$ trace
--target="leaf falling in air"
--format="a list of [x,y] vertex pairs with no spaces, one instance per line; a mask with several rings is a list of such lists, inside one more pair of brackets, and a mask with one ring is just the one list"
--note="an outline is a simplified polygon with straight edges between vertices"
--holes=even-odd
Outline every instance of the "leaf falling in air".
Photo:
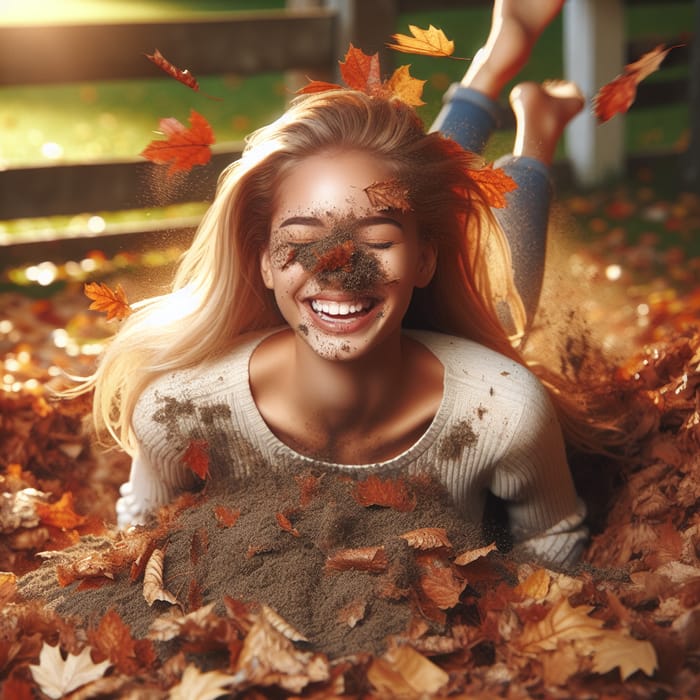
[[44,642],[41,649],[38,665],[28,665],[32,675],[44,694],[53,699],[62,698],[70,692],[102,677],[107,669],[112,665],[108,660],[95,664],[91,658],[91,649],[86,645],[78,655],[68,654],[64,660],[58,645],[54,646]]
[[210,146],[215,142],[213,130],[205,118],[194,110],[191,110],[189,119],[191,127],[187,128],[176,119],[171,117],[159,120],[159,128],[166,138],[162,140],[151,141],[141,154],[146,159],[157,164],[169,164],[168,177],[178,172],[188,172],[196,165],[205,165],[211,160],[211,151]]
[[106,284],[95,282],[84,284],[84,294],[94,302],[88,307],[91,310],[106,312],[108,321],[114,319],[121,320],[126,318],[130,315],[132,311],[122,286],[118,283],[114,289],[109,288]]
[[412,211],[412,206],[410,202],[408,188],[396,179],[374,182],[363,189],[369,200],[371,206],[383,210],[397,210],[403,212]]
[[186,69],[183,70],[178,68],[163,56],[159,50],[156,48],[153,54],[144,54],[148,59],[174,79],[195,91],[199,91],[200,88],[195,76]]
[[400,52],[435,57],[451,57],[454,52],[454,42],[448,39],[443,31],[430,24],[427,30],[414,25],[409,25],[410,36],[403,34],[397,34],[391,35],[395,43],[387,43],[387,47]]
[[150,607],[155,601],[163,601],[175,605],[179,605],[176,597],[169,591],[164,588],[163,576],[164,562],[164,551],[156,547],[153,551],[146,565],[143,584],[143,596]]
[[386,93],[401,100],[411,106],[418,107],[426,104],[422,99],[423,90],[426,81],[413,77],[410,73],[410,65],[402,65],[393,72],[389,79],[384,82],[383,86]]
[[617,114],[622,114],[628,111],[636,98],[637,86],[644,79],[659,69],[662,62],[673,47],[665,48],[663,44],[658,46],[646,53],[638,60],[625,66],[623,73],[599,89],[593,100],[593,107],[595,115],[600,123],[604,123]]
[[208,442],[205,440],[200,440],[192,439],[189,444],[183,455],[182,459],[183,463],[187,466],[201,479],[206,480],[209,475],[209,461]]

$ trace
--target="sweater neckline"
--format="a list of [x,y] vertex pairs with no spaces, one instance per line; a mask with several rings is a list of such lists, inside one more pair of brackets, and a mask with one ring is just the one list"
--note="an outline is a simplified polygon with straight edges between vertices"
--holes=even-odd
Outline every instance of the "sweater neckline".
[[276,328],[252,339],[241,348],[242,354],[241,372],[237,384],[236,397],[240,407],[249,418],[252,431],[279,456],[284,456],[313,466],[337,469],[353,470],[400,467],[413,462],[429,448],[433,445],[448,419],[454,402],[454,393],[449,390],[449,366],[441,356],[439,339],[440,334],[423,331],[403,331],[422,345],[437,358],[443,367],[443,380],[442,397],[435,415],[429,426],[416,442],[398,455],[387,460],[363,464],[343,464],[330,462],[297,452],[277,437],[270,429],[264,420],[253,398],[249,376],[249,365],[251,357],[256,347],[268,337],[284,329]]

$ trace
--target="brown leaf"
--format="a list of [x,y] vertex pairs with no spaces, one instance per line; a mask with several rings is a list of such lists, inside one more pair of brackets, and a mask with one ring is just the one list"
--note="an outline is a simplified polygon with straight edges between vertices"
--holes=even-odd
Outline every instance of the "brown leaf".
[[84,284],[84,294],[94,302],[88,307],[91,310],[106,312],[108,321],[114,319],[121,320],[126,318],[131,314],[132,310],[127,300],[126,295],[121,285],[118,282],[114,290],[110,289],[107,285],[97,282],[93,282]]
[[409,489],[405,481],[400,477],[395,479],[389,478],[384,480],[374,475],[371,475],[364,480],[357,483],[353,491],[353,496],[357,502],[366,507],[373,506],[389,507],[402,512],[408,512],[414,510],[416,503],[416,496]]
[[355,599],[338,611],[337,618],[340,623],[353,628],[364,619],[367,608],[367,601],[360,599]]
[[331,249],[318,256],[318,260],[312,271],[312,275],[322,272],[333,272],[338,270],[351,271],[351,259],[356,250],[354,241],[347,240],[340,243]]
[[420,587],[429,600],[442,610],[446,610],[455,606],[459,601],[461,594],[466,587],[467,581],[462,577],[451,567],[434,563],[423,568],[419,580]]
[[443,547],[451,549],[452,547],[445,529],[443,528],[424,527],[401,534],[400,537],[408,542],[409,546],[413,548],[422,550],[433,549]]
[[116,611],[112,609],[103,616],[96,629],[88,632],[88,639],[95,650],[112,662],[120,673],[133,676],[141,669],[146,668],[155,661],[156,653],[150,640],[134,640],[129,627]]
[[412,210],[412,205],[410,204],[408,188],[395,178],[387,181],[375,182],[363,189],[369,200],[371,206],[381,210],[397,210],[403,212],[407,212]]
[[262,604],[261,609],[261,615],[274,629],[292,642],[309,642],[308,638],[296,629],[274,610],[268,606]]
[[494,168],[492,164],[489,164],[477,169],[470,169],[469,174],[473,180],[477,183],[489,206],[496,208],[503,208],[507,206],[506,193],[517,189],[517,183],[500,168]]
[[299,537],[300,535],[298,531],[292,524],[288,517],[282,513],[278,512],[274,514],[278,524],[282,530],[291,534],[296,537]]
[[175,66],[162,55],[156,48],[153,55],[145,54],[148,59],[172,77],[179,82],[196,91],[200,89],[196,79],[187,69],[183,70],[179,69]]
[[326,560],[325,567],[326,571],[342,571],[351,570],[366,571],[374,573],[378,573],[386,571],[388,567],[388,559],[385,551],[382,546],[370,546],[366,547],[347,549],[340,549],[333,554],[328,556]]
[[154,602],[159,601],[167,602],[174,605],[179,605],[175,596],[164,588],[163,581],[164,551],[156,548],[152,553],[145,568],[143,587],[143,596],[150,607]]
[[463,552],[454,559],[454,563],[459,566],[465,566],[481,558],[486,556],[493,551],[498,551],[495,542],[485,546]]
[[318,491],[322,479],[324,475],[317,476],[307,473],[307,474],[297,475],[293,476],[300,490],[300,504],[302,508],[306,508]]
[[219,505],[214,507],[214,515],[221,528],[226,528],[234,526],[238,520],[241,514],[240,509],[234,510],[222,505]]
[[387,43],[388,48],[405,53],[437,57],[448,57],[454,53],[454,42],[448,39],[442,30],[430,25],[428,29],[423,29],[414,25],[409,25],[410,36],[403,34],[392,34],[395,43]]
[[214,143],[214,134],[211,127],[204,117],[192,109],[189,120],[191,127],[187,128],[174,118],[161,119],[159,126],[166,139],[153,141],[142,151],[141,155],[148,160],[157,164],[170,164],[168,171],[168,177],[177,172],[188,172],[194,165],[204,165],[210,161],[211,157],[210,145]]
[[208,444],[206,440],[199,440],[193,439],[190,442],[182,458],[183,463],[187,466],[201,479],[206,480],[209,475],[209,461]]
[[593,102],[594,113],[601,124],[617,114],[625,113],[633,103],[636,97],[637,85],[645,78],[657,70],[671,49],[676,47],[665,48],[663,44],[659,45],[636,61],[625,66],[623,73],[602,87],[594,97]]

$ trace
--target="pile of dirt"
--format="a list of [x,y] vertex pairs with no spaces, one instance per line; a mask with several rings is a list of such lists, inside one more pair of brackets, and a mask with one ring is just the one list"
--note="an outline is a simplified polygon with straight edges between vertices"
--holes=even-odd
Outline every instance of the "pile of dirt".
[[[82,623],[93,627],[109,609],[116,610],[137,638],[146,636],[151,624],[171,606],[158,601],[150,607],[143,596],[143,584],[122,566],[111,581],[105,577],[77,580],[63,587],[58,583],[67,571],[86,570],[90,558],[117,561],[117,553],[128,547],[129,538],[146,537],[165,552],[163,587],[173,594],[185,613],[214,602],[216,614],[224,614],[224,598],[269,606],[307,640],[310,647],[333,658],[361,652],[382,653],[388,636],[405,633],[416,614],[428,619],[434,634],[444,633],[445,615],[421,586],[437,563],[450,570],[452,556],[484,545],[481,529],[467,523],[456,513],[445,490],[430,479],[382,480],[373,476],[361,483],[337,474],[316,475],[308,472],[285,476],[268,473],[237,484],[225,492],[207,491],[164,511],[152,527],[110,537],[86,538],[20,580],[19,587],[23,597],[43,599],[62,616],[79,618]],[[428,569],[423,561],[431,549]]]

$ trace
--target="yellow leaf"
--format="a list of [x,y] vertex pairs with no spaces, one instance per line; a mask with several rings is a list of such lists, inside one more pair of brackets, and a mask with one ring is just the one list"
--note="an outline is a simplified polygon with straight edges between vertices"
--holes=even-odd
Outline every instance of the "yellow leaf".
[[390,94],[411,106],[423,106],[425,103],[422,99],[423,88],[426,81],[415,78],[411,76],[409,70],[411,65],[403,65],[396,69],[385,85]]
[[527,653],[533,653],[543,650],[552,650],[556,649],[560,641],[582,640],[601,636],[604,621],[588,616],[593,607],[585,606],[571,607],[567,599],[563,599],[554,605],[545,617],[538,622],[526,624],[518,641],[523,651]]
[[523,581],[514,588],[514,593],[520,595],[526,599],[541,599],[546,597],[550,587],[551,580],[551,576],[546,569],[539,568],[532,573]]
[[377,658],[373,661],[367,673],[367,678],[380,694],[395,698],[405,698],[428,697],[439,691],[449,681],[449,675],[442,669],[414,649],[408,646],[401,646],[389,650],[383,657]]
[[625,681],[630,675],[640,670],[650,677],[657,667],[657,656],[653,646],[648,640],[639,640],[632,637],[620,630],[612,630],[605,633],[604,637],[595,644],[593,654],[593,672],[604,674],[615,668],[619,668],[621,680]]
[[413,36],[401,34],[395,34],[391,37],[397,42],[393,44],[387,44],[388,47],[401,52],[430,56],[451,56],[454,51],[454,42],[448,39],[442,30],[430,25],[427,30],[423,29],[414,25],[409,25],[409,30]]
[[223,695],[227,695],[229,691],[224,689],[237,679],[233,676],[216,671],[201,673],[198,668],[193,665],[189,665],[185,669],[179,684],[171,689],[168,700],[190,700],[194,697],[198,700],[213,700]]

